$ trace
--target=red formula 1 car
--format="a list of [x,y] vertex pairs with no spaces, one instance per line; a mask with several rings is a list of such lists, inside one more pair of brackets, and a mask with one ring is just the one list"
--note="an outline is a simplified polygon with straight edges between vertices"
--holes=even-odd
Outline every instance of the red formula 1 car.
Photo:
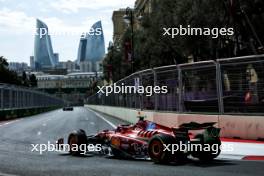
[[[219,137],[220,129],[213,126],[216,123],[205,123],[201,124],[193,122],[181,125],[179,128],[170,128],[145,120],[144,117],[140,117],[137,123],[133,125],[119,125],[115,130],[105,130],[95,135],[87,136],[84,130],[79,130],[74,132],[69,135],[68,140],[69,152],[74,155],[84,154],[80,148],[74,148],[75,146],[90,146],[84,149],[88,152],[88,148],[92,146],[100,146],[100,150],[92,150],[92,151],[107,155],[112,155],[119,158],[132,158],[137,159],[141,158],[145,159],[149,158],[156,163],[165,163],[185,160],[190,155],[201,160],[211,160],[217,157],[220,153],[220,148],[221,142]],[[194,136],[189,134],[193,130],[198,130],[202,132]],[[64,143],[63,139],[58,139],[57,144],[59,145]]]

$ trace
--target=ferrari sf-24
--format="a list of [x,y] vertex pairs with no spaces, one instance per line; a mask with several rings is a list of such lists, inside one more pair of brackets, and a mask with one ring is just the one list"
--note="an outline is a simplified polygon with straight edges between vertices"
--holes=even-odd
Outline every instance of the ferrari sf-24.
[[[87,135],[85,131],[81,129],[73,132],[69,134],[68,139],[69,152],[73,155],[78,155],[85,154],[78,148],[74,150],[73,147],[84,145],[100,146],[100,150],[92,150],[100,154],[114,156],[114,157],[128,159],[128,158],[135,159],[150,159],[156,163],[165,163],[186,161],[187,157],[197,158],[203,161],[209,161],[214,159],[221,153],[221,142],[219,137],[220,129],[215,127],[214,128],[215,122],[205,123],[200,124],[195,122],[186,123],[181,125],[177,128],[171,128],[146,120],[144,116],[139,116],[138,122],[134,124],[124,125],[120,125],[112,130],[104,130],[94,135]],[[64,139],[62,138],[57,141],[58,146],[64,143]],[[195,150],[190,150],[190,147],[185,146],[196,146]],[[184,145],[183,150],[180,150],[180,146]],[[212,150],[213,146],[217,150]],[[86,153],[91,152],[87,150]]]

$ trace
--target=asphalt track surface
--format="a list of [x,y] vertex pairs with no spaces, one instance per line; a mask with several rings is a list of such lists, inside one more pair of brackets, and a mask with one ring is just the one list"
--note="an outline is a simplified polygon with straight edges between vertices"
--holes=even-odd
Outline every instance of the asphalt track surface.
[[187,176],[238,176],[251,175],[249,176],[264,175],[264,162],[260,161],[251,161],[229,160],[218,159],[210,163],[202,163],[198,161],[192,160],[183,165],[162,165],[154,164],[150,161],[123,160],[115,159],[110,157],[100,156],[74,157],[67,154],[55,152],[48,152],[41,155],[37,152],[31,152],[32,148],[31,144],[45,144],[49,141],[53,142],[60,137],[65,137],[73,130],[81,128],[87,131],[87,133],[95,133],[99,130],[112,128],[111,124],[125,123],[118,120],[105,116],[105,119],[100,118],[93,112],[83,107],[78,107],[72,112],[64,112],[61,110],[57,110],[42,114],[14,121],[6,122],[0,122],[0,175],[6,176],[57,175],[71,175],[76,176],[80,175],[93,176],[159,176],[163,175],[168,176],[172,175]]

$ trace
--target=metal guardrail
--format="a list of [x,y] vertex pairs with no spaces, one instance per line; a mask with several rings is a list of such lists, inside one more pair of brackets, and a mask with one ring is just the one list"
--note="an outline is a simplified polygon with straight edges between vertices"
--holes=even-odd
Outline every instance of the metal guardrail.
[[17,86],[5,84],[0,84],[0,110],[18,109],[35,108],[48,107],[61,106],[65,104],[64,100],[54,97],[48,94],[31,89]]
[[184,64],[167,66],[140,71],[133,74],[117,82],[116,85],[135,85],[135,79],[139,79],[142,86],[168,86],[168,94],[155,94],[149,97],[144,94],[111,94],[107,96],[98,93],[90,97],[86,101],[87,104],[96,105],[102,105],[160,111],[169,111],[181,113],[198,113],[229,114],[247,114],[251,115],[258,114],[264,114],[264,55],[249,56],[223,59],[206,61]]

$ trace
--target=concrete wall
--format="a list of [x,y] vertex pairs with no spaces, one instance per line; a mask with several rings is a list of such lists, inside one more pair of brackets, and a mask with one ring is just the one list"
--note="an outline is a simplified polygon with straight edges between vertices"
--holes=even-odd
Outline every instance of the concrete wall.
[[[113,116],[126,121],[133,123],[137,122],[138,119],[136,118],[138,115],[138,111],[136,110],[126,108],[116,107],[105,106],[101,106],[85,105],[86,106],[94,110],[105,113],[106,114]],[[148,120],[153,121],[153,112],[144,112],[144,115],[146,115]]]
[[222,135],[226,137],[239,137],[245,139],[264,139],[264,116],[238,116],[226,115],[223,115],[219,116],[219,125],[222,129]]
[[[264,139],[264,116],[245,116],[223,115],[213,115],[191,114],[182,114],[161,112],[147,111],[142,111],[141,115],[142,114],[146,116],[148,120],[170,127],[176,127],[182,124],[182,123],[186,123],[194,121],[199,123],[208,122],[217,122],[217,126],[221,128],[221,137],[237,138],[238,137],[242,139]],[[137,121],[136,115],[137,116],[139,111],[132,109],[118,107],[102,106],[90,105],[85,105],[92,109],[133,123]]]

